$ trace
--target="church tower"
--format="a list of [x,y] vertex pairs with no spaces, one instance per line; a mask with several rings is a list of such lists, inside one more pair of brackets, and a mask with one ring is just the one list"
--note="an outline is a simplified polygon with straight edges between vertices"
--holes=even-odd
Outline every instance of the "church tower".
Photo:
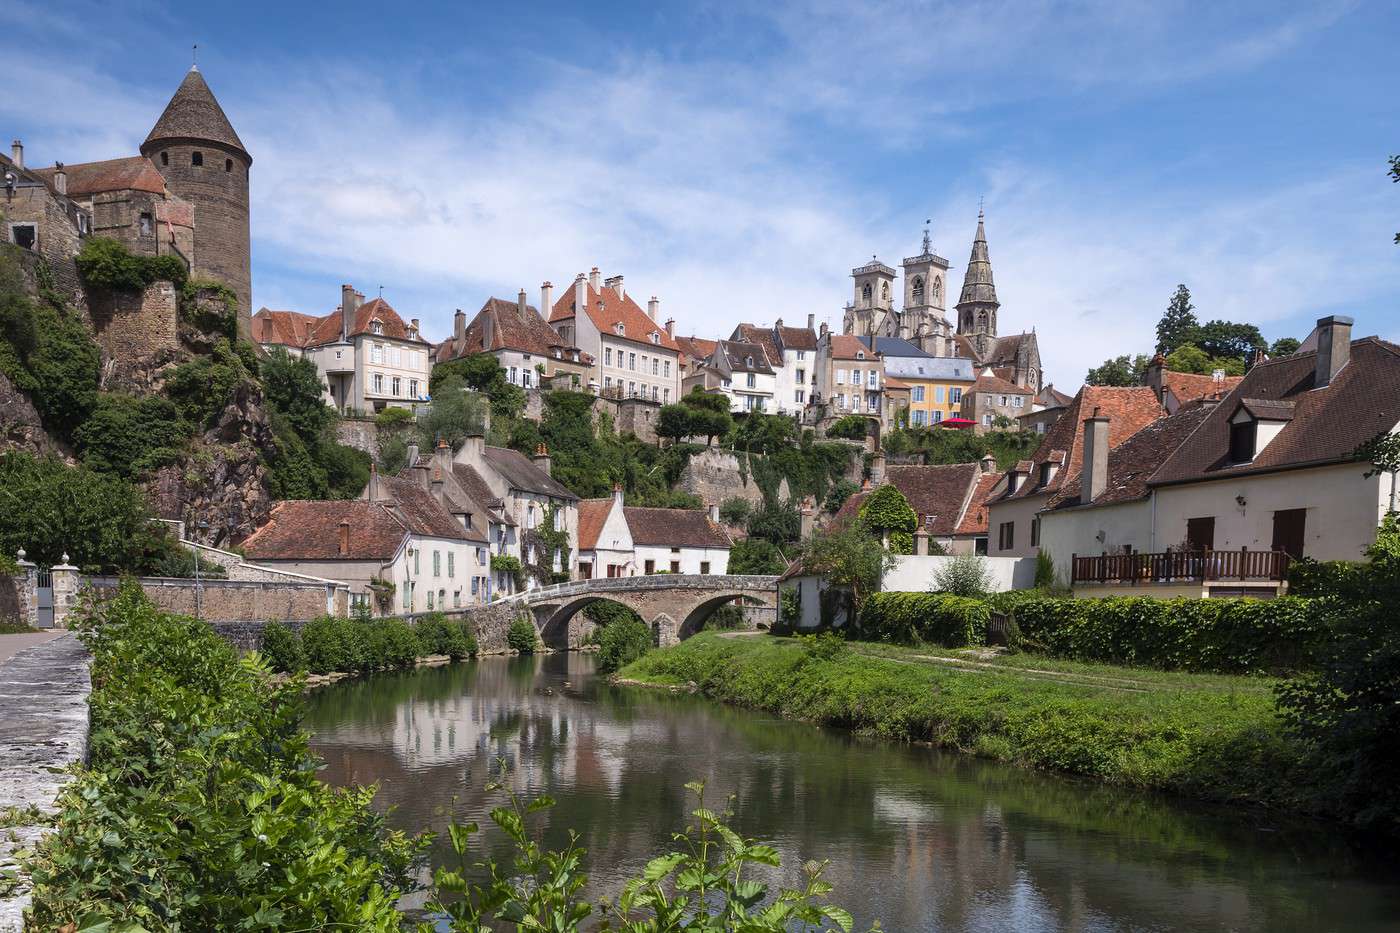
[[893,287],[896,271],[873,257],[870,262],[851,271],[854,282],[854,302],[845,308],[844,333],[860,336],[895,336],[895,321],[893,299]]
[[212,279],[230,287],[238,298],[238,332],[245,340],[251,333],[251,290],[249,180],[251,157],[196,66],[192,66],[139,150],[153,163],[173,193],[194,205],[194,255],[190,259],[194,276]]
[[897,337],[915,342],[922,348],[936,356],[952,355],[945,345],[951,336],[951,327],[946,318],[946,286],[950,263],[932,251],[929,229],[925,227],[920,255],[904,259],[902,264],[904,276],[904,296]]
[[997,312],[1000,305],[996,295],[984,226],[983,213],[979,210],[978,224],[969,262],[966,269],[960,298],[956,306],[958,316],[957,333],[972,338],[979,343],[987,343],[986,338],[995,338],[997,334]]

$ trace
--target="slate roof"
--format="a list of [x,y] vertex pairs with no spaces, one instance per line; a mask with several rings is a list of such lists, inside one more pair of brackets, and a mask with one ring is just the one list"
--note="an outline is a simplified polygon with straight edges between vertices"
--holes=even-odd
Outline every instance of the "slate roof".
[[576,502],[578,497],[532,462],[528,457],[512,449],[486,446],[483,455],[485,460],[512,488]]
[[[136,190],[159,194],[166,193],[165,181],[151,161],[142,155],[125,158],[65,165],[67,197],[81,198],[100,193],[125,190]],[[52,189],[54,185],[55,166],[33,170],[33,174],[39,177]]]
[[[1356,447],[1380,433],[1390,431],[1400,420],[1400,346],[1373,336],[1351,342],[1349,361],[1324,389],[1313,390],[1316,351],[1297,354],[1257,364],[1149,480],[1156,485],[1261,473],[1299,467],[1352,461]],[[1242,399],[1293,403],[1293,417],[1251,463],[1229,463],[1229,420],[1238,410]]]
[[[736,372],[763,374],[772,375],[773,371],[763,346],[753,343],[744,343],[733,341],[719,341],[720,351],[724,353],[728,367]],[[750,358],[753,361],[751,365],[747,362]]]
[[[1039,447],[1030,460],[1018,463],[1015,469],[1029,475],[1016,491],[1003,494],[1002,499],[1019,499],[1034,495],[1057,493],[1070,476],[1077,476],[1082,463],[1083,445],[1083,421],[1096,411],[1109,418],[1109,451],[1165,414],[1153,390],[1145,386],[1123,387],[1106,387],[1085,385],[1064,413],[1046,433]],[[1038,466],[1047,461],[1062,464],[1054,477],[1045,485],[1038,484]]]
[[[978,463],[927,466],[895,465],[887,468],[884,481],[900,491],[918,515],[919,527],[931,535],[942,536],[957,534],[967,506],[983,474]],[[854,520],[869,492],[860,492],[848,498],[833,518],[833,524]],[[928,516],[933,516],[932,524],[928,523]]]
[[899,338],[872,336],[862,336],[857,338],[868,347],[873,349],[886,357],[933,358],[933,356],[910,342]]
[[976,302],[999,305],[996,295],[985,232],[983,214],[979,211],[978,224],[968,265],[965,271],[962,289],[957,305]]
[[[675,351],[680,351],[675,339],[668,334],[662,324],[654,320],[628,295],[619,296],[615,288],[607,287],[596,289],[585,279],[587,314],[599,331],[610,336],[646,346],[658,346]],[[571,283],[556,301],[550,313],[549,322],[553,323],[576,315],[576,286]],[[619,323],[623,323],[624,333],[618,336],[614,327]],[[650,336],[657,334],[657,342],[653,343]]]
[[197,68],[191,67],[141,147],[144,154],[147,147],[159,141],[182,139],[214,142],[235,149],[251,161],[251,157],[210,89]]
[[[271,560],[307,560],[389,561],[395,556],[408,533],[408,527],[386,505],[362,500],[285,500],[275,504],[268,521],[241,544],[248,558]],[[349,553],[343,556],[339,551],[339,524],[347,520],[349,527]]]
[[[440,347],[435,357],[437,361],[442,362],[478,353],[506,349],[552,357],[556,347],[562,351],[571,349],[555,330],[544,320],[533,306],[527,305],[522,313],[518,302],[490,297],[465,329],[460,345],[454,337],[447,338]],[[488,318],[492,321],[491,346],[485,346],[484,340],[485,326],[483,321]]]
[[883,358],[887,379],[894,375],[906,380],[930,380],[975,382],[973,361],[965,358],[945,357],[909,358],[896,356]]
[[381,494],[392,500],[409,529],[417,535],[459,540],[486,541],[484,533],[478,528],[466,529],[431,492],[410,478],[393,477],[381,475],[378,480]]
[[624,514],[635,545],[648,546],[729,549],[732,543],[726,531],[717,524],[710,521],[705,510],[637,507],[624,507]]
[[[1138,500],[1147,497],[1149,477],[1190,435],[1210,414],[1215,407],[1214,403],[1198,401],[1182,408],[1175,415],[1156,419],[1108,452],[1106,488],[1092,504],[1101,506]],[[1059,490],[1047,500],[1046,509],[1058,509],[1084,505],[1080,495],[1082,470],[1075,470],[1060,486]]]

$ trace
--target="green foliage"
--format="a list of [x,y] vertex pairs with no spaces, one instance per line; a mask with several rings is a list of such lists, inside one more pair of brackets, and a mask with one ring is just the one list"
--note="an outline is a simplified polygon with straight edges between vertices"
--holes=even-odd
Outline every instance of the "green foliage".
[[268,488],[275,499],[326,499],[329,493],[328,479],[325,471],[316,461],[306,444],[280,412],[273,410],[269,419],[273,434],[275,453],[266,458]]
[[893,484],[886,483],[876,488],[861,504],[859,511],[860,520],[874,533],[888,541],[891,552],[895,554],[913,554],[913,533],[917,527],[917,515],[904,496]]
[[415,629],[419,642],[425,654],[434,655],[445,655],[455,660],[477,655],[479,649],[475,637],[467,624],[449,621],[442,613],[430,613],[416,622]]
[[488,415],[489,400],[483,395],[469,390],[461,377],[450,376],[439,381],[438,389],[433,393],[431,410],[418,419],[420,445],[428,450],[432,450],[438,440],[443,440],[454,448],[460,447],[466,436],[484,434]]
[[886,550],[879,538],[857,521],[815,533],[805,542],[801,557],[803,573],[824,576],[831,584],[850,589],[857,619],[866,597],[878,591],[881,579],[894,566],[894,556]]
[[992,585],[991,576],[985,558],[974,554],[962,554],[953,557],[942,565],[935,573],[933,589],[937,591],[961,597],[986,597]]
[[1162,354],[1170,354],[1184,344],[1192,340],[1198,328],[1198,322],[1195,316],[1190,292],[1186,285],[1179,284],[1156,328],[1157,339],[1156,352]]
[[273,687],[260,658],[243,658],[203,623],[157,611],[134,584],[125,584],[116,598],[83,618],[81,636],[92,655],[89,760],[59,795],[56,826],[27,859],[34,885],[32,922],[36,929],[120,929],[124,930],[333,929],[395,931],[402,922],[395,903],[411,887],[415,864],[426,844],[389,831],[371,804],[373,790],[334,791],[315,779],[318,765],[299,726],[301,683]]
[[1238,359],[1242,364],[1257,350],[1268,346],[1257,326],[1218,320],[1212,320],[1200,326],[1190,341],[1211,357],[1226,359]]
[[300,639],[296,633],[284,623],[276,622],[268,622],[263,627],[260,638],[259,653],[273,670],[284,673],[296,673],[305,669],[305,661]]
[[751,538],[762,539],[779,546],[797,541],[800,537],[801,525],[801,518],[795,505],[791,502],[766,501],[763,506],[751,515],[748,522],[747,531]]
[[1044,436],[1028,431],[991,431],[981,435],[966,431],[937,428],[912,428],[904,431],[892,432],[885,437],[884,444],[887,453],[893,455],[923,453],[926,463],[932,465],[977,462],[989,453],[996,459],[999,469],[1005,469],[1019,460],[1031,458]]
[[252,379],[251,371],[229,341],[220,338],[215,344],[211,355],[198,357],[175,368],[167,377],[165,389],[167,394],[175,403],[184,419],[202,429],[212,427],[231,400],[235,397],[240,385]]
[[736,496],[727,499],[720,505],[719,512],[721,520],[728,524],[735,525],[744,525],[752,513],[753,509],[752,505],[747,499]]
[[55,458],[38,459],[22,451],[0,454],[0,553],[13,554],[23,547],[33,561],[42,565],[59,564],[65,551],[76,566],[107,571],[141,572],[157,560],[168,546],[163,528],[153,525],[141,490],[125,480],[95,472],[85,467],[70,467]]
[[522,589],[526,583],[524,571],[520,560],[512,555],[498,554],[491,556],[490,563],[491,571],[510,573],[517,590]]
[[142,571],[144,575],[159,577],[184,578],[186,579],[198,577],[202,579],[221,579],[227,577],[227,571],[223,566],[206,558],[197,560],[195,551],[166,538],[164,549],[147,561]]
[[1320,561],[1305,557],[1290,562],[1287,577],[1289,595],[1301,597],[1318,597],[1347,595],[1355,589],[1368,569],[1367,563],[1356,561]]
[[823,503],[823,508],[830,513],[835,514],[847,500],[861,488],[854,482],[843,477],[835,482],[829,490]]
[[1087,384],[1097,386],[1116,386],[1125,387],[1143,384],[1149,362],[1147,356],[1139,354],[1134,356],[1123,355],[1105,360],[1103,364],[1088,371],[1085,380]]
[[697,386],[691,392],[680,399],[681,405],[690,410],[687,436],[705,436],[708,444],[713,444],[715,439],[729,434],[735,425],[729,410],[730,403],[728,398],[722,394],[713,394],[705,392]]
[[409,409],[397,407],[387,407],[375,415],[374,421],[379,431],[390,431],[402,429],[412,425],[415,419],[413,414]]
[[440,395],[452,392],[460,379],[460,385],[483,394],[489,399],[491,415],[494,419],[505,421],[518,417],[525,407],[526,397],[523,389],[510,383],[505,372],[495,357],[487,353],[481,353],[435,365],[430,376],[429,389],[435,409]]
[[324,384],[316,364],[307,357],[293,357],[282,347],[274,347],[260,364],[259,373],[267,402],[283,414],[295,432],[304,439],[317,437],[334,425],[334,410],[324,402]]
[[694,420],[692,416],[693,408],[677,403],[662,406],[658,412],[655,428],[658,438],[669,439],[676,442],[695,433],[692,429]]
[[306,624],[299,633],[306,670],[312,673],[367,673],[379,670],[413,667],[418,657],[430,654],[445,654],[455,659],[473,654],[477,651],[475,639],[463,625],[446,621],[439,613],[413,626],[401,620],[368,617],[352,618],[324,616]]
[[780,575],[786,570],[787,562],[778,546],[772,542],[761,538],[747,538],[733,543],[729,555],[727,569],[729,574]]
[[[186,282],[181,288],[178,303],[180,317],[203,334],[221,336],[231,342],[236,342],[238,338],[237,319],[238,302],[236,294],[229,288],[221,283],[205,280],[192,280]],[[250,371],[256,368],[251,360],[248,364]]]
[[845,415],[838,419],[826,429],[826,436],[830,438],[841,438],[853,440],[864,440],[868,434],[869,420],[859,415]]
[[984,644],[991,612],[987,601],[960,595],[936,593],[882,592],[872,594],[865,602],[859,617],[859,630],[863,639],[903,644],[928,643],[950,648]]
[[310,673],[321,674],[336,672],[352,672],[358,670],[365,653],[361,640],[359,627],[352,619],[330,616],[324,616],[307,623],[302,629],[300,635],[306,668]]
[[1245,370],[1245,360],[1244,356],[1234,357],[1215,357],[1194,344],[1186,343],[1174,350],[1167,358],[1167,368],[1173,371],[1206,375],[1212,374],[1217,369],[1223,371],[1228,376],[1241,376]]
[[1054,587],[1057,581],[1057,575],[1054,560],[1049,551],[1042,547],[1037,551],[1034,584],[1037,589],[1048,589]]
[[1249,674],[1303,669],[1312,665],[1328,636],[1327,616],[1336,609],[1327,602],[1289,596],[1270,600],[1125,597],[1085,599],[1028,599],[1016,605],[1015,616],[1027,649],[1067,659],[1147,666],[1165,669]]
[[92,413],[73,433],[74,443],[84,464],[94,470],[128,478],[137,478],[178,460],[191,433],[191,427],[182,417],[173,402],[159,396],[136,397],[114,393],[102,393]]
[[[687,784],[697,801],[693,824],[675,835],[676,850],[651,859],[641,874],[625,882],[620,892],[601,906],[601,921],[585,925],[594,908],[581,896],[588,880],[582,869],[583,852],[572,832],[562,850],[544,850],[529,827],[531,816],[552,807],[554,800],[542,796],[526,803],[506,785],[505,765],[501,764],[501,781],[487,786],[489,791],[504,791],[508,802],[490,811],[491,819],[510,841],[516,855],[504,869],[491,857],[469,861],[470,840],[481,831],[476,824],[450,824],[448,833],[458,866],[436,870],[430,912],[443,917],[450,933],[467,933],[506,928],[490,922],[496,919],[515,929],[575,933],[583,929],[637,933],[722,933],[728,931],[779,933],[797,929],[835,929],[849,933],[854,925],[849,912],[826,901],[833,887],[821,878],[826,863],[809,862],[802,868],[802,887],[769,894],[768,885],[753,878],[780,865],[777,849],[739,835],[729,825],[732,814],[706,808],[702,783]],[[426,921],[418,926],[419,933],[431,933],[438,928]],[[467,880],[472,874],[486,874],[484,884]]]
[[538,634],[534,624],[529,618],[522,616],[513,620],[507,631],[507,644],[510,649],[521,654],[533,654],[538,646]]
[[184,287],[189,272],[177,255],[149,256],[132,254],[119,240],[102,237],[88,237],[76,259],[77,268],[86,287],[108,291],[139,291],[158,280],[170,281],[178,287]]
[[333,499],[356,499],[369,482],[371,458],[369,454],[348,445],[324,440],[309,450],[326,476],[327,497]]
[[1275,358],[1293,355],[1300,349],[1301,343],[1298,339],[1291,337],[1283,337],[1277,339],[1269,348],[1268,352],[1271,358]]
[[649,628],[634,611],[628,610],[626,614],[601,627],[599,638],[598,669],[606,673],[614,672],[645,654],[652,646],[652,634]]

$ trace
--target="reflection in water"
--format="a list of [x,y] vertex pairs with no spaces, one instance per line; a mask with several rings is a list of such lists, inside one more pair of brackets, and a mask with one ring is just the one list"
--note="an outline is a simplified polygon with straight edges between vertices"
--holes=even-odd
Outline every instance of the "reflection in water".
[[[592,656],[564,653],[532,658],[493,659],[333,685],[310,696],[307,723],[331,783],[380,783],[379,804],[395,806],[394,825],[442,832],[451,818],[489,823],[487,812],[501,800],[483,793],[494,761],[504,757],[527,794],[548,793],[560,803],[543,815],[546,842],[559,845],[573,828],[586,848],[592,896],[615,891],[653,855],[666,851],[690,804],[684,783],[703,778],[712,805],[734,795],[735,828],[778,845],[785,863],[773,878],[795,885],[803,859],[828,859],[837,899],[865,925],[878,917],[887,930],[1400,930],[1400,891],[1395,864],[1377,854],[1352,850],[1330,827],[1281,825],[1256,813],[1236,816],[930,750],[862,739],[713,704],[699,698],[611,687],[593,676]],[[486,835],[498,858],[507,855],[499,832]],[[449,856],[441,838],[433,857]]]

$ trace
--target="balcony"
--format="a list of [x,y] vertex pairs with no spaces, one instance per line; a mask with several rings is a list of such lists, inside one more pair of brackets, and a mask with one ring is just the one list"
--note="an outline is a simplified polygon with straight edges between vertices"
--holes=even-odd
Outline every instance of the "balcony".
[[1291,557],[1282,550],[1254,551],[1243,548],[1239,550],[1185,550],[1156,553],[1107,554],[1091,557],[1071,556],[1071,584],[1145,585],[1215,583],[1258,584],[1281,583],[1286,577]]

